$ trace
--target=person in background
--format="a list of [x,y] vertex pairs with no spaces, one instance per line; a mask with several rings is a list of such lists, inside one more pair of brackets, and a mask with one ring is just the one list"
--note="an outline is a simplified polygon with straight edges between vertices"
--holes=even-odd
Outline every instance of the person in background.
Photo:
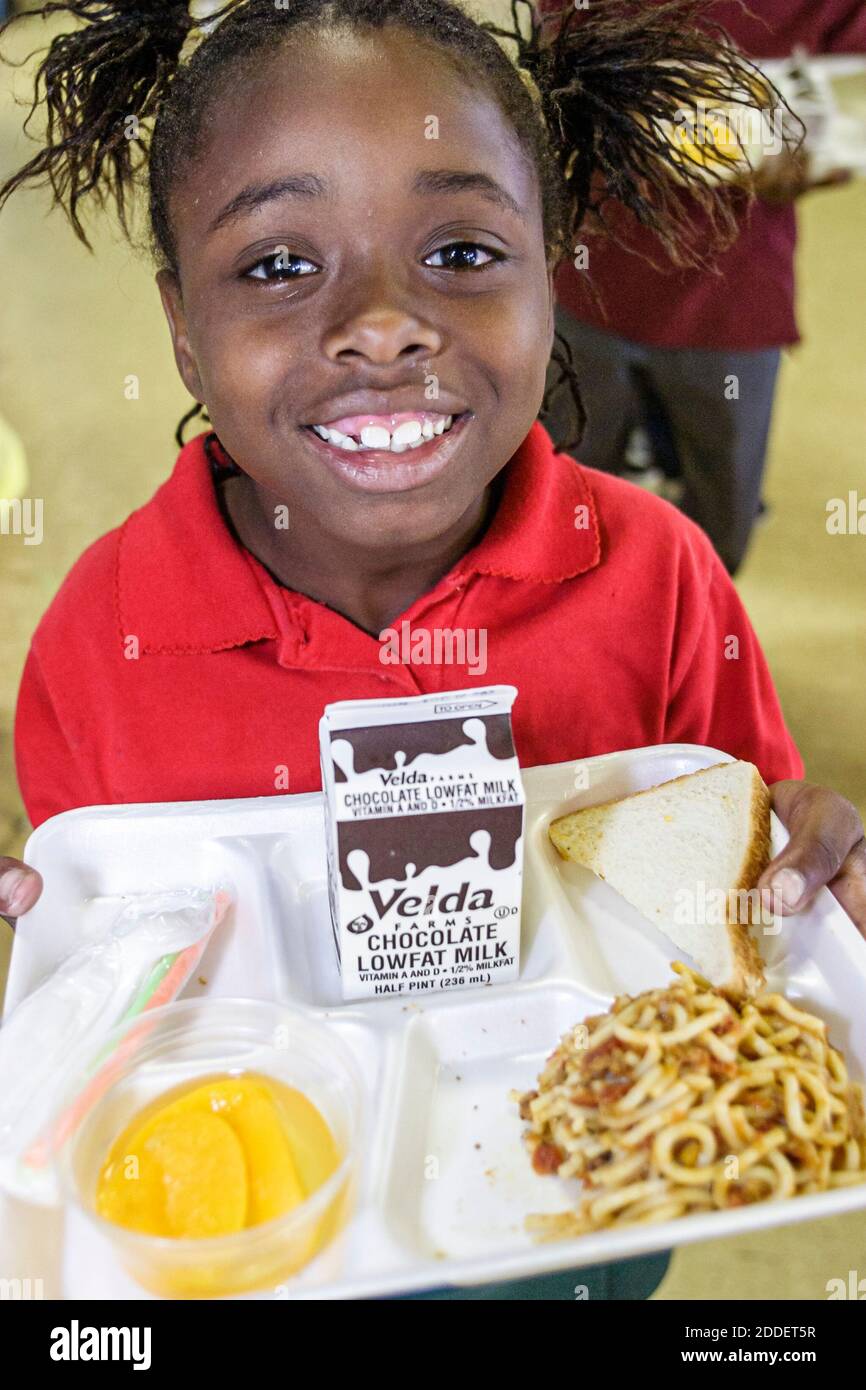
[[[557,276],[557,330],[569,345],[587,416],[587,428],[575,453],[584,465],[620,474],[636,426],[644,426],[667,473],[682,473],[679,507],[706,531],[730,574],[737,573],[758,512],[781,349],[799,341],[795,312],[795,200],[813,186],[803,151],[769,154],[756,171],[757,198],[750,203],[743,193],[738,210],[740,235],[715,261],[713,270],[674,268],[657,239],[617,202],[607,201],[602,212],[612,236],[599,227],[585,238],[587,268],[576,269],[573,258],[564,259]],[[789,57],[797,48],[812,54],[866,51],[866,6],[862,0],[749,0],[749,8],[735,0],[720,0],[697,8],[705,19],[721,25],[742,53],[755,60]],[[556,396],[543,420],[558,446],[573,445],[577,425],[573,405],[564,390]],[[547,15],[563,9],[561,0],[548,0],[539,7]],[[821,185],[845,181],[836,171],[819,180]],[[706,216],[695,206],[695,227],[701,229]],[[660,0],[645,0],[646,5],[659,8]]]

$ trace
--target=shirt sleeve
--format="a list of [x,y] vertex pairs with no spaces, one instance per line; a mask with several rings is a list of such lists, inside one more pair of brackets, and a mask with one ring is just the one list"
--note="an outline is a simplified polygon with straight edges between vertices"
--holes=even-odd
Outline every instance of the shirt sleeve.
[[702,532],[700,542],[690,549],[679,621],[682,638],[674,647],[665,732],[666,741],[708,745],[755,764],[767,785],[786,778],[803,779],[804,763],[783,718],[781,707],[764,654],[731,578]]
[[100,798],[87,771],[87,761],[74,736],[64,727],[35,651],[32,646],[25,664],[18,696],[15,724],[15,757],[19,784],[26,811],[34,828],[49,817],[78,806],[96,804]]

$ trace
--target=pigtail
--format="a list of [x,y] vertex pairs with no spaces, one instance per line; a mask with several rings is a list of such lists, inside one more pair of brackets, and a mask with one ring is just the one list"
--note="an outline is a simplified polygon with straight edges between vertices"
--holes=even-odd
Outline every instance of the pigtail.
[[[557,13],[544,14],[526,0],[512,0],[513,32],[491,26],[491,32],[517,42],[519,66],[534,82],[564,185],[561,251],[571,244],[588,214],[592,214],[617,238],[604,214],[611,199],[625,206],[643,226],[654,232],[674,265],[707,266],[714,253],[733,242],[740,229],[738,213],[750,192],[751,163],[747,145],[714,143],[707,114],[726,110],[735,116],[747,112],[759,124],[771,108],[784,117],[783,144],[792,149],[802,138],[802,129],[782,97],[754,64],[737,52],[721,28],[706,19],[707,0],[674,0],[651,7],[636,0],[592,0],[584,9],[565,4]],[[691,134],[698,142],[690,147],[681,137]],[[695,221],[695,202],[706,216]],[[732,121],[734,132],[743,121]]]
[[[51,185],[54,203],[63,208],[80,240],[90,246],[79,214],[82,201],[92,195],[99,204],[112,197],[125,233],[127,229],[127,198],[147,161],[148,129],[142,125],[155,115],[175,73],[185,41],[195,25],[186,0],[51,0],[38,11],[43,18],[61,12],[80,22],[74,30],[54,37],[37,71],[33,96],[24,129],[44,105],[46,126],[41,149],[0,186],[0,208],[17,188],[26,184]],[[0,28],[2,35],[14,18]]]

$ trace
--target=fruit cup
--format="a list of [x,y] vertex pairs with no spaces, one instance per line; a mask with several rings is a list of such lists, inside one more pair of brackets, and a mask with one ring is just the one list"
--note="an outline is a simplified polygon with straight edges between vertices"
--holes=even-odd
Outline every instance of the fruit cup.
[[[65,1194],[112,1245],[119,1261],[144,1288],[163,1297],[195,1298],[227,1296],[282,1286],[331,1242],[346,1223],[353,1206],[361,1149],[364,1089],[351,1054],[329,1026],[299,1009],[256,1000],[197,999],[171,1003],[129,1022],[111,1036],[99,1069],[79,1075],[71,1093],[77,1097],[64,1117],[65,1141],[61,1161],[61,1177]],[[104,1218],[96,1208],[100,1172],[119,1135],[143,1112],[182,1089],[220,1077],[252,1076],[292,1088],[314,1105],[329,1128],[337,1150],[338,1166],[318,1188],[284,1214],[224,1235],[182,1236],[151,1235]]]

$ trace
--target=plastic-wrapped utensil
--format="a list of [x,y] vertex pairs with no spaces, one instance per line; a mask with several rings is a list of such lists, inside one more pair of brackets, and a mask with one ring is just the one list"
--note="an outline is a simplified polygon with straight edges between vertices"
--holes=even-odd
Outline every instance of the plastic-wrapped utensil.
[[[100,1047],[117,1024],[177,997],[198,963],[214,929],[232,901],[227,890],[180,889],[134,896],[124,905],[105,934],[75,951],[35,990],[16,1007],[0,1030],[0,1185],[16,1195],[43,1203],[56,1201],[56,1184],[49,1159],[64,1139],[73,1118],[97,1098],[106,1066]],[[87,1065],[93,1079],[78,1097],[68,1095],[69,1079]]]

